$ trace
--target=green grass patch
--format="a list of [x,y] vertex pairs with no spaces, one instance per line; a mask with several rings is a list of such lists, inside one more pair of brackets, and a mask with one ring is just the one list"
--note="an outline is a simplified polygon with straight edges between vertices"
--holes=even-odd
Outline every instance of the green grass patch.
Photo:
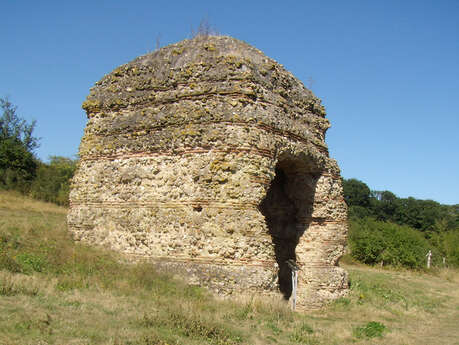
[[373,321],[371,321],[364,325],[359,327],[356,327],[353,332],[354,336],[357,338],[370,338],[381,337],[383,336],[383,332],[387,330],[387,327],[383,324],[379,322]]

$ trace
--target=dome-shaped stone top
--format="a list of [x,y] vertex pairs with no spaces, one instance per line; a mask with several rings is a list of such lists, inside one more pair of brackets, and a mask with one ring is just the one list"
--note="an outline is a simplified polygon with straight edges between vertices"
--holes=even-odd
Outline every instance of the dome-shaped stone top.
[[[102,78],[92,89],[83,106],[89,118],[100,118],[94,130],[101,134],[108,131],[129,130],[140,130],[144,122],[148,122],[147,127],[191,124],[212,122],[251,123],[269,127],[293,137],[305,138],[317,148],[328,154],[324,138],[329,125],[324,108],[318,98],[280,64],[264,55],[261,51],[239,40],[224,36],[199,36],[193,39],[181,41],[135,59],[131,62],[121,66]],[[88,148],[83,142],[79,155],[84,155]],[[94,145],[89,148],[94,152]]]
[[[147,101],[165,101],[205,93],[216,93],[222,95],[239,92],[253,99],[259,99],[294,108],[299,112],[306,110],[320,116],[324,116],[325,112],[318,99],[301,82],[274,60],[268,57],[259,50],[242,41],[226,36],[199,36],[193,39],[185,40],[139,57],[128,63],[119,67],[101,79],[92,90],[83,106],[89,116],[101,109],[123,108]],[[151,95],[153,91],[165,91],[174,89],[174,92],[169,93],[162,98],[156,98]]]

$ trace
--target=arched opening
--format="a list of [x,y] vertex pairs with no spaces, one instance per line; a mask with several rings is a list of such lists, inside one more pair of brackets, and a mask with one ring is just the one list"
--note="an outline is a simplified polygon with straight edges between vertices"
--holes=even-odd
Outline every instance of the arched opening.
[[276,260],[279,267],[278,276],[278,281],[279,289],[285,299],[289,299],[292,293],[292,289],[291,270],[286,262],[288,260],[296,261],[295,249],[300,238],[306,230],[311,220],[312,207],[314,196],[315,185],[317,181],[317,177],[310,173],[301,169],[301,162],[290,160],[279,161],[276,166],[275,171],[275,176],[268,189],[265,197],[259,206],[260,211],[264,215],[274,246]]

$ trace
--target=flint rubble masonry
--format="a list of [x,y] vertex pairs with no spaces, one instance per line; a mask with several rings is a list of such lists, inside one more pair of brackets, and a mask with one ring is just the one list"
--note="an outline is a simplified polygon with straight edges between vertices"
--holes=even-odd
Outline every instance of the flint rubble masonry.
[[343,199],[339,167],[329,156],[324,137],[329,124],[320,101],[297,79],[279,64],[251,46],[233,38],[221,36],[196,37],[144,55],[116,69],[96,83],[83,105],[89,119],[79,149],[81,160],[72,184],[68,220],[69,228],[75,239],[96,245],[106,245],[121,252],[154,260],[158,268],[179,272],[191,283],[203,285],[220,294],[230,294],[235,292],[282,293],[287,300],[291,294],[291,272],[285,261],[292,258],[300,267],[297,296],[297,309],[315,308],[346,293],[348,288],[347,273],[336,264],[344,251],[347,229],[347,209]]

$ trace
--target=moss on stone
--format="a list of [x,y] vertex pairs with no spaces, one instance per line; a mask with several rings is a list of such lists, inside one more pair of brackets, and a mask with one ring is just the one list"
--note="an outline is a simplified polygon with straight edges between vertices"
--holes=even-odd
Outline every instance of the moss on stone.
[[83,102],[82,107],[88,114],[92,113],[96,113],[100,111],[101,109],[102,103],[100,100],[92,99],[88,99]]

